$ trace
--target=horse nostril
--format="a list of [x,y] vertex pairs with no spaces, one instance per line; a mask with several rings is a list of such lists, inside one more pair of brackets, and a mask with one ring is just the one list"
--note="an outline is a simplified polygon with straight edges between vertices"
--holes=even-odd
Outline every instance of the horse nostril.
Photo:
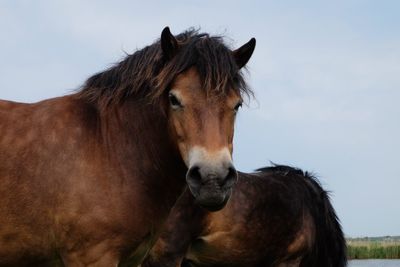
[[197,197],[199,194],[199,193],[201,186],[202,181],[200,171],[200,167],[196,166],[192,166],[188,171],[186,178],[187,183],[189,186],[190,191],[192,192],[193,196]]
[[234,168],[232,164],[228,169],[228,173],[226,177],[225,178],[224,183],[224,187],[232,187],[235,182],[236,182],[237,178],[237,172],[235,168]]
[[191,179],[192,180],[196,181],[200,183],[201,182],[201,178],[200,169],[198,166],[194,166],[190,168],[188,172],[187,177]]

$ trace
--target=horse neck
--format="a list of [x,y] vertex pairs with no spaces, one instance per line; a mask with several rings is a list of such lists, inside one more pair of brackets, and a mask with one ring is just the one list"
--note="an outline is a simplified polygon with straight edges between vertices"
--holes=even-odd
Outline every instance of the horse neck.
[[[197,205],[188,188],[185,191],[180,197],[170,213],[160,237],[150,253],[150,261],[162,262],[165,258],[164,257],[168,258],[175,257],[176,259],[184,257],[190,245],[195,240],[192,238],[196,238],[201,235],[207,222],[207,218],[210,213]],[[179,243],[175,241],[179,239]]]
[[155,190],[159,189],[164,194],[168,194],[168,199],[175,202],[184,189],[186,168],[176,147],[173,143],[169,130],[167,117],[162,112],[161,108],[144,102],[131,100],[123,103],[119,106],[113,108],[101,114],[101,133],[104,146],[111,160],[118,162],[119,166],[125,166],[126,175],[134,179],[139,179],[146,184],[146,187],[150,187]]

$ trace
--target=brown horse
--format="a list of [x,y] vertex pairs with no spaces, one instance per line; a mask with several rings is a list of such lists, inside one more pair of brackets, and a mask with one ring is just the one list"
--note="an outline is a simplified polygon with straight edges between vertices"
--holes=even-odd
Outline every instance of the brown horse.
[[181,197],[172,211],[163,232],[141,267],[194,267],[220,267],[224,266],[249,267],[298,267],[341,267],[346,266],[346,249],[345,240],[339,223],[326,191],[323,190],[316,179],[300,170],[285,166],[276,166],[260,169],[258,173],[251,174],[239,173],[239,180],[226,207],[219,212],[209,212],[196,205],[192,197],[187,192]]
[[199,204],[215,211],[223,207],[231,194],[231,188],[238,177],[231,160],[234,119],[244,94],[251,94],[245,83],[240,70],[248,61],[255,47],[254,38],[235,51],[230,50],[220,38],[190,30],[174,37],[167,27],[163,30],[160,40],[130,55],[114,66],[89,78],[77,93],[32,104],[0,101],[0,266],[54,266],[58,261],[67,266],[134,266],[140,263],[155,240],[171,209],[187,184]]

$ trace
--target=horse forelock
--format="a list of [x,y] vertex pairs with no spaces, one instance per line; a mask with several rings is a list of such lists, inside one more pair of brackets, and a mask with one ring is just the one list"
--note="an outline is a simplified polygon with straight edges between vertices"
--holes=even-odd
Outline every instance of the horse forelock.
[[208,96],[225,96],[229,90],[235,90],[242,95],[251,96],[252,92],[245,82],[242,71],[238,69],[231,51],[220,36],[213,36],[191,29],[176,36],[179,49],[172,59],[168,60],[163,56],[161,45],[159,40],[152,44],[127,56],[121,61],[110,68],[94,75],[87,80],[78,93],[79,97],[97,104],[102,108],[119,103],[130,97],[144,98],[152,102],[159,100],[177,76],[190,68],[195,67],[200,77],[202,85]]

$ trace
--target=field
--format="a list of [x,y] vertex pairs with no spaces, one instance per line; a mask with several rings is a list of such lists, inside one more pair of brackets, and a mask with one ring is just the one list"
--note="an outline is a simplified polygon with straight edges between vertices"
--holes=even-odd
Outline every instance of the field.
[[347,241],[348,251],[347,251],[349,259],[400,259],[400,237],[367,237],[363,238],[348,238]]

